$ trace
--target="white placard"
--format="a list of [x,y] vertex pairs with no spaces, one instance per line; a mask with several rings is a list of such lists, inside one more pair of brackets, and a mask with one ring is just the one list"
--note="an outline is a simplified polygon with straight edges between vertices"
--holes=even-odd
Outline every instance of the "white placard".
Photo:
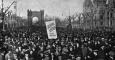
[[53,21],[44,22],[46,23],[46,27],[47,31],[48,39],[56,39],[57,38],[56,25],[55,20]]

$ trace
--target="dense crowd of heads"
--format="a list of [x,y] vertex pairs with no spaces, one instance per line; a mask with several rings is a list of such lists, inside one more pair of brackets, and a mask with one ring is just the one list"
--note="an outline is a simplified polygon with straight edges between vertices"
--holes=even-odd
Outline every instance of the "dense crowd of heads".
[[68,34],[65,32],[58,32],[58,38],[56,39],[49,39],[48,40],[47,35],[43,35],[43,32],[42,35],[40,31],[33,32],[27,31],[12,31],[14,32],[10,32],[6,34],[5,35],[6,31],[4,34],[4,39],[2,35],[0,40],[4,42],[5,43],[0,42],[2,43],[0,49],[0,58],[3,57],[2,59],[5,60],[94,60],[98,59],[107,60],[114,60],[115,58],[115,37],[114,32],[100,31],[73,31],[73,33],[72,34]]

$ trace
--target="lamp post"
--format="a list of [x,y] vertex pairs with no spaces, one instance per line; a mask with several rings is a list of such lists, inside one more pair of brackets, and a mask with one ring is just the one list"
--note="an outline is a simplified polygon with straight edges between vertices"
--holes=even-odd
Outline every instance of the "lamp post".
[[2,25],[2,30],[5,31],[5,24],[4,19],[5,13],[3,11],[4,8],[3,7],[4,3],[3,5],[3,0],[2,1],[2,21],[3,27]]

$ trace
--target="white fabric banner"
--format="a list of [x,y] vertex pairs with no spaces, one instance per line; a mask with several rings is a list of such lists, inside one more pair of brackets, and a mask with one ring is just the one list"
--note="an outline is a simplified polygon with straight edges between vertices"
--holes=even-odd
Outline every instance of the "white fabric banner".
[[46,27],[47,31],[48,39],[56,39],[57,38],[56,25],[55,20],[53,21],[44,22],[46,23]]

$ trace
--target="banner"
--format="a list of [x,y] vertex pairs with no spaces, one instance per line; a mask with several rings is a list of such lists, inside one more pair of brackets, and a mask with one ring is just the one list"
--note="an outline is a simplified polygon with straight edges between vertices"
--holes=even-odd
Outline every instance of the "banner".
[[44,22],[46,23],[46,27],[47,31],[48,39],[56,39],[57,38],[56,25],[55,20],[53,21]]

